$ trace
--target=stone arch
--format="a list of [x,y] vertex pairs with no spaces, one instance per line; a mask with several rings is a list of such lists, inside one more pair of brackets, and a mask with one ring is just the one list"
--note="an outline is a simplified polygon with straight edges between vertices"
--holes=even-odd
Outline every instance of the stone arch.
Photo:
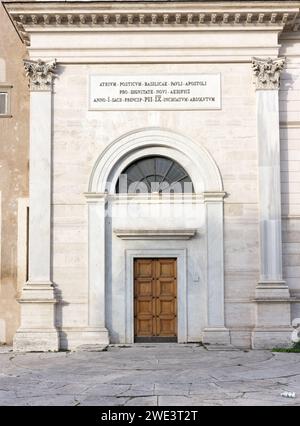
[[107,146],[98,158],[94,166],[90,177],[88,189],[88,193],[102,193],[106,192],[113,193],[117,179],[122,170],[131,162],[140,157],[153,154],[159,154],[166,155],[176,161],[184,167],[191,177],[196,193],[207,192],[219,192],[223,191],[223,185],[220,172],[215,162],[210,154],[203,146],[180,134],[166,129],[156,128],[149,128],[147,129],[141,129],[130,132],[120,137]]
[[[110,194],[114,195],[116,182],[123,169],[135,159],[152,154],[161,154],[173,159],[183,166],[192,180],[196,194],[203,194],[203,206],[205,217],[205,223],[201,233],[205,236],[206,254],[205,268],[206,272],[205,286],[206,298],[206,326],[202,333],[204,342],[214,344],[229,344],[229,333],[225,326],[224,301],[224,253],[223,230],[223,200],[225,195],[221,175],[217,166],[212,157],[205,148],[186,137],[170,130],[158,128],[147,128],[133,131],[122,136],[111,143],[106,148],[98,158],[91,173],[88,190],[86,194],[88,206],[88,266],[89,288],[88,325],[99,334],[99,342],[108,344],[109,340],[106,325],[106,294],[110,278],[107,267],[111,255],[110,251],[111,245],[110,237],[111,233],[110,225],[106,219],[106,214],[108,207],[114,201],[114,197],[106,197]],[[182,325],[181,342],[187,341],[187,321]],[[126,331],[126,343],[133,343],[133,334]],[[132,326],[132,312],[130,318],[125,321],[127,331]],[[187,312],[187,303],[183,304],[181,298],[182,310]],[[124,270],[126,275],[128,264]],[[188,273],[185,269],[184,276]]]

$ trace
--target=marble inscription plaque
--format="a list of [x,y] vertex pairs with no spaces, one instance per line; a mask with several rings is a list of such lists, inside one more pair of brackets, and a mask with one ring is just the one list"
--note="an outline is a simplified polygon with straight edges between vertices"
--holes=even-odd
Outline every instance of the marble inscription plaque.
[[89,110],[166,110],[217,109],[221,109],[221,81],[220,74],[187,74],[183,75],[175,74],[158,74],[156,75],[90,75],[90,81],[89,104]]

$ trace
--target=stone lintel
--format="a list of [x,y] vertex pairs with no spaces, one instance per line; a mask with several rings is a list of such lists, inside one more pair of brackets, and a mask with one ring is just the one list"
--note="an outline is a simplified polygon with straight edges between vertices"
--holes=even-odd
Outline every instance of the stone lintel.
[[83,194],[86,199],[87,204],[92,204],[103,203],[107,198],[107,193],[91,193],[87,192]]
[[214,192],[203,192],[204,202],[223,202],[224,199],[227,195],[227,193],[223,191],[218,191]]
[[113,231],[116,236],[122,239],[127,240],[140,240],[138,239],[145,240],[186,240],[194,237],[197,231],[196,229],[114,229]]

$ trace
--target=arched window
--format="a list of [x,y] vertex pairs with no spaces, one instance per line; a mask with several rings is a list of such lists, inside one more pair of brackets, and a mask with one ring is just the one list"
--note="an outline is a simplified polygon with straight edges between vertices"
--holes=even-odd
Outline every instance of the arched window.
[[153,156],[149,157],[143,157],[132,163],[123,170],[117,182],[116,189],[116,193],[190,193],[194,192],[192,181],[185,169],[175,161],[169,158],[161,156]]

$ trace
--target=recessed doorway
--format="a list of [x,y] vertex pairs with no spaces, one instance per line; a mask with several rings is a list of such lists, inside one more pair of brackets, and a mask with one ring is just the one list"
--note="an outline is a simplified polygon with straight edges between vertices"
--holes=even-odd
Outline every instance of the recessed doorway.
[[174,258],[134,258],[134,338],[135,342],[177,342],[177,260]]

